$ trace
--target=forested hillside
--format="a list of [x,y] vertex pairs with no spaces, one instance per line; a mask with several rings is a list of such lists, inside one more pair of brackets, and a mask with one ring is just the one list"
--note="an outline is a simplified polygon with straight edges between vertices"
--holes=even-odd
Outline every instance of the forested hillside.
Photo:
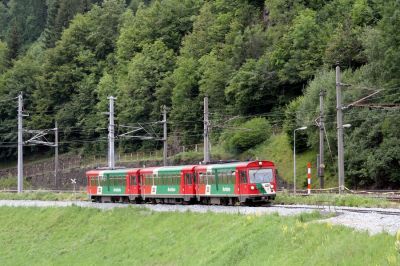
[[[400,104],[400,3],[395,0],[220,0],[213,1],[197,0],[1,0],[0,7],[0,160],[14,160],[16,155],[17,102],[15,98],[22,91],[24,97],[25,127],[37,129],[52,128],[57,120],[60,130],[63,151],[82,147],[87,152],[106,151],[108,96],[116,96],[116,122],[118,132],[127,132],[124,126],[161,121],[161,106],[168,106],[169,135],[171,143],[185,145],[202,142],[203,129],[203,96],[209,96],[213,142],[220,144],[232,153],[240,153],[268,139],[268,133],[286,131],[291,140],[295,128],[306,124],[310,129],[298,133],[298,151],[318,148],[318,129],[313,127],[318,116],[320,90],[326,90],[326,131],[333,157],[336,153],[336,123],[335,66],[340,65],[343,71],[343,82],[350,85],[343,89],[344,105],[349,104],[377,90],[382,90],[365,102],[375,104],[368,107],[354,107],[344,110],[344,122],[353,125],[345,130],[346,170],[347,184],[353,187],[400,187],[400,109],[381,109],[382,104]],[[122,151],[130,151],[146,147],[161,147],[157,141],[117,140],[117,148]],[[35,146],[25,150],[31,153],[46,151],[44,147]],[[334,173],[335,162],[328,165]],[[160,131],[155,125],[151,130]]]

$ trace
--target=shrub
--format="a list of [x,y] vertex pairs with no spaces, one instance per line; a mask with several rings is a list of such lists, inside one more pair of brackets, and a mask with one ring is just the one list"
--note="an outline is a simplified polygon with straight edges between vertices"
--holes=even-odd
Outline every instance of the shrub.
[[243,152],[267,140],[271,135],[272,130],[269,122],[264,118],[255,118],[246,122],[236,125],[232,128],[226,129],[222,136],[224,144],[224,148],[233,153],[238,154]]

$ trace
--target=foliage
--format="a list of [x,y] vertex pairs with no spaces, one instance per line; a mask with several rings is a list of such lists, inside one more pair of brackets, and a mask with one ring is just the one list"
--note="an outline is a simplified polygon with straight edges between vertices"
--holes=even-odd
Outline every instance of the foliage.
[[[0,189],[8,190],[9,189],[17,189],[17,177],[2,177],[4,178],[0,178]],[[29,189],[31,185],[29,181],[25,180],[23,181],[23,185],[25,189]],[[9,193],[11,194],[6,194],[9,195],[16,195],[13,193]],[[0,196],[1,198],[1,193]]]
[[226,149],[236,154],[241,153],[269,139],[271,135],[272,131],[271,126],[268,121],[264,118],[255,118],[243,123],[237,124],[231,127],[227,128],[223,134],[222,138],[224,142]]
[[8,49],[6,43],[4,43],[0,41],[0,74],[2,74],[6,70],[8,66],[8,62],[7,58],[8,54]]
[[[56,119],[61,130],[61,151],[84,147],[86,151],[104,152],[106,147],[107,122],[103,113],[107,111],[108,95],[116,96],[117,132],[125,131],[123,126],[160,121],[160,106],[168,106],[169,135],[174,137],[173,146],[199,144],[203,133],[203,96],[208,95],[213,142],[218,140],[223,128],[229,126],[230,119],[256,116],[271,117],[270,124],[287,132],[291,144],[294,129],[305,125],[310,128],[306,131],[298,131],[296,149],[301,152],[311,148],[315,153],[319,135],[313,126],[318,115],[319,91],[326,90],[326,134],[333,154],[336,154],[335,97],[335,75],[333,69],[338,63],[343,68],[343,81],[353,86],[343,91],[344,103],[350,103],[367,95],[371,88],[383,89],[381,93],[371,98],[369,102],[399,104],[400,70],[400,52],[399,43],[400,7],[398,1],[340,0],[287,0],[210,1],[196,0],[9,0],[0,2],[0,101],[5,100],[0,107],[0,160],[14,160],[16,151],[15,98],[22,90],[24,94],[24,109],[31,115],[23,120],[29,128],[39,129],[52,128]],[[346,130],[346,161],[347,185],[369,187],[399,187],[398,136],[390,124],[395,124],[399,117],[395,112],[373,111],[354,109],[345,111],[345,121],[354,124],[353,128]],[[147,146],[158,147],[160,142],[118,140],[119,150],[128,151]],[[49,150],[45,147],[31,147],[26,149],[27,154]],[[161,129],[156,123],[149,131],[159,133]],[[241,146],[237,151],[246,149],[250,145],[238,142]],[[372,124],[370,132],[363,130]],[[328,165],[333,173],[334,163]]]

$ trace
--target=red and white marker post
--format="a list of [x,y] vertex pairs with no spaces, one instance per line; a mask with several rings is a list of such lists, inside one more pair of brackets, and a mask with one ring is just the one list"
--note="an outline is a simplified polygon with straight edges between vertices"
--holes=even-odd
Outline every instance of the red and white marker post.
[[307,188],[307,192],[310,196],[311,192],[311,164],[309,161],[307,164],[307,179],[308,183]]

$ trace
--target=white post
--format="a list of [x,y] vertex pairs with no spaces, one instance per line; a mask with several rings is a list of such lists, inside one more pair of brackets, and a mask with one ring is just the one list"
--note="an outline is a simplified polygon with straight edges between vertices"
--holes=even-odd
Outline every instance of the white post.
[[108,167],[112,169],[116,168],[115,167],[115,162],[114,143],[115,138],[114,133],[114,101],[116,98],[112,96],[110,96],[109,98],[108,96],[109,102],[109,137],[108,135],[109,142]]
[[55,141],[54,145],[55,149],[55,157],[54,174],[54,180],[55,188],[57,188],[57,177],[59,160],[58,157],[58,125],[56,120],[55,122]]
[[21,92],[18,97],[18,161],[17,165],[18,175],[18,193],[22,193],[23,191],[23,116],[22,112],[23,104],[23,99],[22,92]]
[[167,154],[168,150],[167,135],[167,110],[165,104],[163,107],[163,165],[166,166],[167,164]]
[[336,84],[337,114],[337,132],[338,154],[338,174],[339,190],[339,194],[341,194],[344,190],[344,156],[343,133],[343,119],[342,108],[341,83],[341,79],[340,68],[338,65],[336,68]]
[[204,98],[204,158],[203,160],[205,164],[209,163],[210,162],[209,145],[209,129],[208,110],[208,98],[206,95]]
[[309,196],[311,193],[311,164],[309,161],[307,164],[307,182],[308,180],[307,184],[308,182],[307,187],[307,192]]

